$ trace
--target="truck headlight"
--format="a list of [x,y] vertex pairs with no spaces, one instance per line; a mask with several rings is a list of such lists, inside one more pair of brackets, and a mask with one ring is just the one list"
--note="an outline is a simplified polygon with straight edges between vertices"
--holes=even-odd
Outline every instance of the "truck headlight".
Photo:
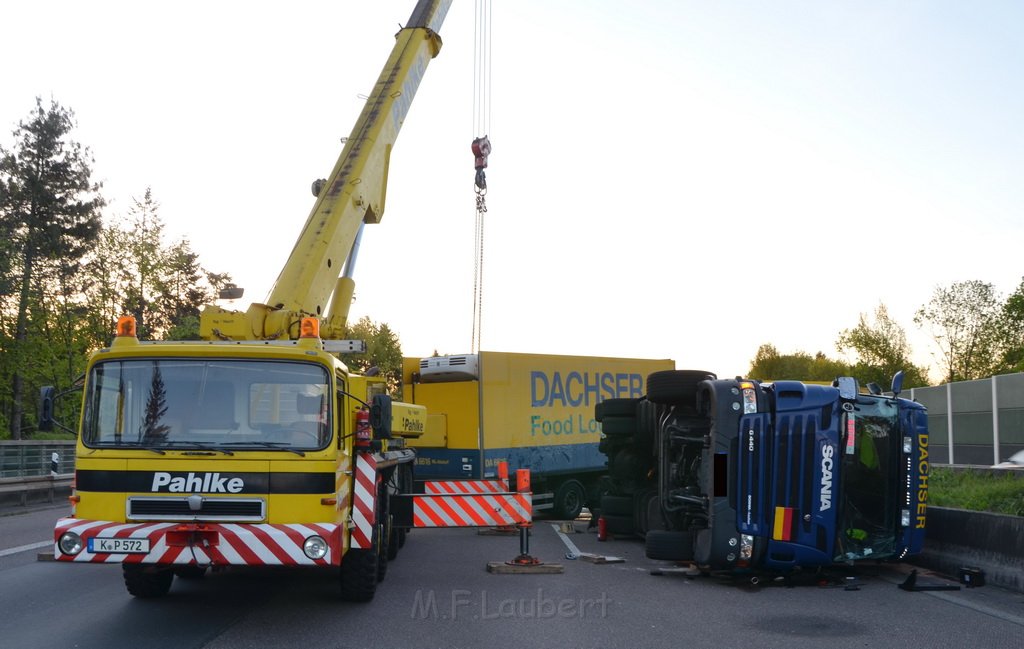
[[76,532],[65,532],[60,537],[58,541],[58,546],[61,552],[66,555],[75,555],[81,552],[83,548],[82,538]]
[[903,440],[903,452],[908,454],[913,452],[913,438],[908,436],[904,436],[902,442]]
[[911,509],[901,509],[901,527],[910,527],[911,523]]
[[752,559],[753,552],[754,538],[752,535],[742,534],[740,538],[741,541],[740,546],[740,559],[748,561]]
[[318,560],[326,556],[328,549],[328,544],[321,536],[315,535],[307,538],[304,543],[303,550],[306,556],[313,560]]

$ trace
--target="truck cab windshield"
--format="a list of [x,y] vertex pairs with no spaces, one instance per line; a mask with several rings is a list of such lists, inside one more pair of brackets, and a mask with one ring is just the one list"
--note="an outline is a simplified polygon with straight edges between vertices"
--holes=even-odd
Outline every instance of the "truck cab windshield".
[[87,447],[159,450],[218,450],[234,452],[248,449],[289,451],[322,449],[330,442],[332,427],[328,370],[315,363],[263,360],[234,360],[131,359],[104,361],[93,366],[87,379],[82,440]]
[[843,497],[840,503],[836,561],[870,558],[882,559],[895,554],[897,535],[897,488],[898,481],[897,469],[901,437],[899,429],[897,401],[881,397],[869,397],[862,395],[857,398],[853,411],[844,413],[843,420],[844,428],[841,475]]

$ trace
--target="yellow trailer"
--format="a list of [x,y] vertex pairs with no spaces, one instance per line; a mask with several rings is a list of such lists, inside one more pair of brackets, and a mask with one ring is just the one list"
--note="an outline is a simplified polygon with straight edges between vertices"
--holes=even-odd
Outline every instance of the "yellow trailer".
[[674,360],[548,355],[484,351],[474,354],[403,359],[403,399],[428,408],[426,432],[416,440],[417,455],[415,471],[417,478],[435,480],[495,477],[498,462],[508,461],[510,469],[530,469],[534,488],[534,509],[541,509],[545,491],[558,517],[575,518],[586,502],[598,494],[600,478],[607,473],[607,458],[599,450],[603,430],[594,415],[596,404],[609,399],[636,398],[644,393],[646,376],[652,372],[675,369]]

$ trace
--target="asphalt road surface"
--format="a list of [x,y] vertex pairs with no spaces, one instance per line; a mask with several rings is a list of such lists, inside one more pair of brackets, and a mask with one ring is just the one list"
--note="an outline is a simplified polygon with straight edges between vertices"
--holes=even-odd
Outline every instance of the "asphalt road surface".
[[[988,586],[954,591],[907,592],[898,588],[911,566],[875,566],[819,578],[767,582],[755,587],[743,582],[675,574],[651,575],[668,564],[645,559],[641,542],[622,538],[600,543],[581,521],[563,540],[550,521],[537,521],[530,542],[531,554],[546,562],[564,565],[563,574],[511,575],[488,573],[487,562],[511,560],[519,551],[519,538],[479,535],[473,530],[418,530],[412,533],[370,604],[340,602],[334,575],[315,571],[237,569],[215,573],[197,581],[176,580],[167,598],[140,601],[127,594],[117,565],[70,565],[38,560],[38,554],[52,552],[50,529],[64,509],[50,508],[0,516],[0,647],[14,649],[79,647],[84,649],[151,648],[237,649],[259,647],[482,647],[632,648],[653,647],[952,647],[1019,648],[1024,642],[1024,596]],[[624,558],[622,563],[598,564],[565,556],[575,551]],[[923,571],[917,583],[934,586],[954,583]]]

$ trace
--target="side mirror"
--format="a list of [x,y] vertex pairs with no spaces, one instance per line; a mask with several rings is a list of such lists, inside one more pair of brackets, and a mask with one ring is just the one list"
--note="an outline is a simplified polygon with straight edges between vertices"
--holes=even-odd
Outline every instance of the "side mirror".
[[370,411],[370,417],[371,427],[373,431],[373,439],[391,439],[392,421],[392,416],[391,397],[387,395],[375,395],[372,400]]
[[53,432],[55,423],[54,420],[54,401],[56,393],[56,389],[52,386],[45,386],[40,389],[40,394],[38,406],[38,429],[43,432]]
[[859,387],[856,379],[849,377],[839,377],[835,384],[839,391],[839,395],[842,400],[851,401],[856,400],[859,391]]
[[902,390],[904,376],[904,372],[901,370],[895,373],[892,379],[892,384],[891,391],[896,398]]

